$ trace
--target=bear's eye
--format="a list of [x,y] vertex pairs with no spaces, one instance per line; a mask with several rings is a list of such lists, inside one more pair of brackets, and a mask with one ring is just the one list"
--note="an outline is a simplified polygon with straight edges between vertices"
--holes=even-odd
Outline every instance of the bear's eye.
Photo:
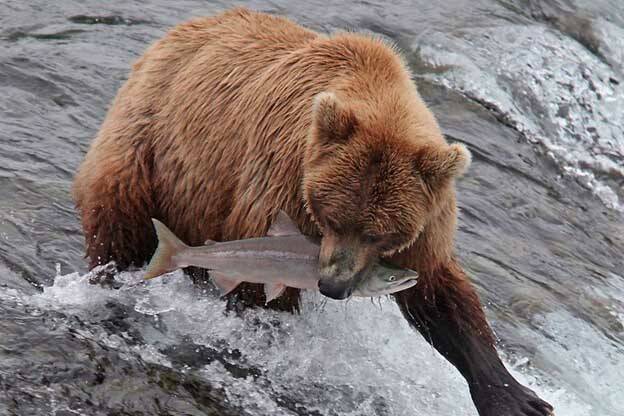
[[380,236],[372,234],[365,234],[363,237],[364,242],[371,244],[375,244],[379,243],[382,239]]
[[390,234],[384,239],[383,244],[381,248],[382,250],[389,251],[401,246],[405,243],[405,237],[399,234]]

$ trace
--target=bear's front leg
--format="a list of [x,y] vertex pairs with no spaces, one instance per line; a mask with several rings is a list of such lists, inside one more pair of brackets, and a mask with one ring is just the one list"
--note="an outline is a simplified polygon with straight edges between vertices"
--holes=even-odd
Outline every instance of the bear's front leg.
[[545,416],[554,414],[552,406],[539,398],[534,392],[518,383],[505,368],[496,351],[494,338],[477,295],[467,278],[454,260],[449,264],[433,272],[421,272],[418,284],[412,288],[398,293],[396,297],[399,306],[406,319],[448,360],[459,370],[468,383],[473,400],[480,416]]

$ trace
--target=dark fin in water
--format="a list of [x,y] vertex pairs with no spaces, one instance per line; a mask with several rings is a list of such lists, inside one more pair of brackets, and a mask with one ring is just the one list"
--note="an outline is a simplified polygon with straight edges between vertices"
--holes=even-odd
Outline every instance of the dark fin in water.
[[282,284],[264,284],[264,290],[266,299],[266,303],[270,302],[278,297],[283,293],[286,288],[286,286]]
[[283,210],[280,210],[277,215],[275,219],[267,232],[267,236],[272,236],[274,237],[279,236],[300,235],[301,233],[294,222],[290,218]]
[[225,296],[237,287],[241,282],[241,281],[230,278],[222,274],[215,271],[210,271],[210,276],[212,277],[213,281],[221,293],[221,296]]
[[173,261],[173,257],[182,251],[188,248],[178,237],[161,222],[153,218],[152,219],[155,228],[158,240],[158,246],[147,268],[144,280],[147,280],[175,270],[179,268],[177,264]]

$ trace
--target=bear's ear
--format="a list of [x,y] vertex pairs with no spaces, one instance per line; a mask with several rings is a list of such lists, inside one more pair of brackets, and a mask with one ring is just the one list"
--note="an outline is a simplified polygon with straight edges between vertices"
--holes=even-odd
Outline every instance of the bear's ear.
[[316,130],[316,141],[323,145],[327,145],[344,143],[351,137],[357,126],[357,119],[353,111],[345,107],[343,103],[332,92],[322,92],[314,97],[313,110],[313,125]]
[[441,148],[434,146],[428,146],[420,150],[416,155],[414,162],[414,166],[415,172],[423,178],[428,183],[433,184],[437,181],[441,181],[462,176],[471,164],[471,155],[467,148],[462,144],[454,144]]

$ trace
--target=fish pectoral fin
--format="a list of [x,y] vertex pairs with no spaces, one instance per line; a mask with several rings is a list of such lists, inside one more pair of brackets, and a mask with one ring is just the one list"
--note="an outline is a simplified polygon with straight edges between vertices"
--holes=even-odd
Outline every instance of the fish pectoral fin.
[[278,297],[283,293],[286,288],[286,286],[282,284],[264,284],[264,288],[266,300],[266,303],[270,302]]
[[280,210],[277,215],[270,227],[267,233],[268,236],[274,236],[272,237],[281,236],[300,235],[301,233],[294,222],[292,220],[283,210]]
[[229,293],[237,287],[241,282],[241,281],[234,279],[228,277],[220,274],[214,273],[213,271],[209,271],[210,275],[213,281],[220,291],[222,297]]

